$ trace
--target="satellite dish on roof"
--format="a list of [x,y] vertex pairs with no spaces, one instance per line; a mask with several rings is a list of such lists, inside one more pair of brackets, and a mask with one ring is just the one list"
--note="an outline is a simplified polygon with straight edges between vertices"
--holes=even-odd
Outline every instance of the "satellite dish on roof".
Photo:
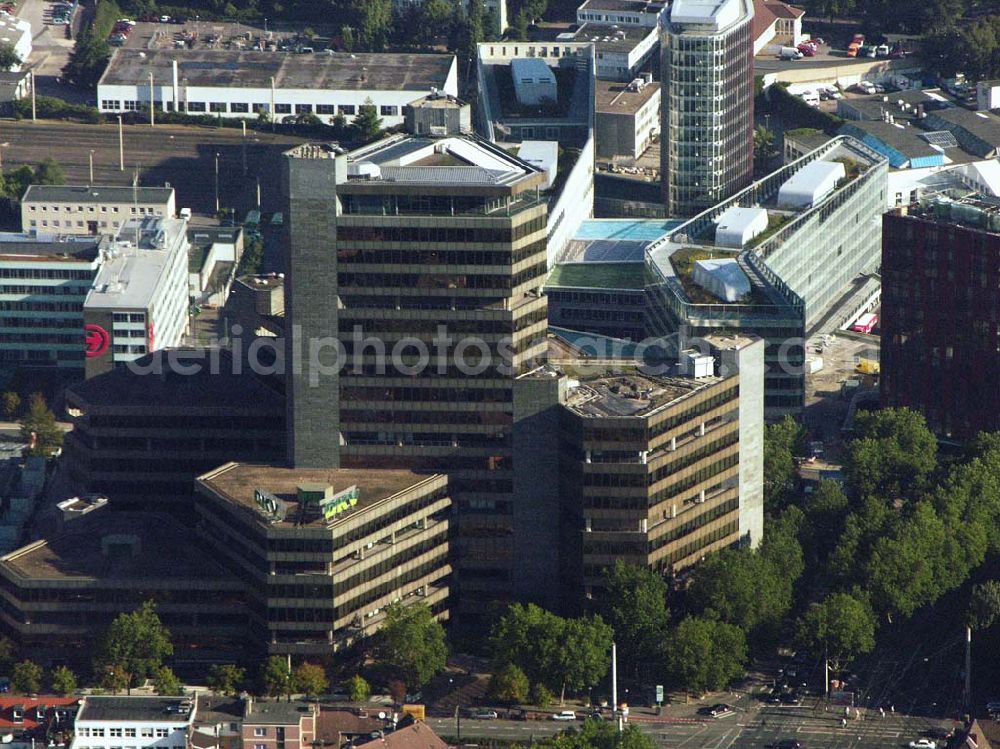
[[384,711],[380,711],[378,714],[378,718],[381,720],[385,720],[387,716],[387,715]]

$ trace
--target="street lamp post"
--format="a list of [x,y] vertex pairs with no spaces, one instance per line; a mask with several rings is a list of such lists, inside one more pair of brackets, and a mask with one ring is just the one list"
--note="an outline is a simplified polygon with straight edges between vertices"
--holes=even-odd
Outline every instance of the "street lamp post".
[[123,126],[122,117],[119,113],[118,117],[119,139],[119,157],[120,171],[124,171],[124,167]]
[[4,141],[6,142],[0,143],[0,174],[1,176],[3,171],[2,156],[2,152],[4,148],[8,147],[11,143]]
[[150,96],[150,126],[155,127],[155,103],[154,78],[152,70],[149,74]]
[[90,149],[89,154],[89,181],[92,186],[94,182],[94,163],[93,161],[94,157],[95,149]]
[[215,205],[216,213],[218,214],[220,210],[219,178],[219,158],[220,154],[216,151],[215,156]]

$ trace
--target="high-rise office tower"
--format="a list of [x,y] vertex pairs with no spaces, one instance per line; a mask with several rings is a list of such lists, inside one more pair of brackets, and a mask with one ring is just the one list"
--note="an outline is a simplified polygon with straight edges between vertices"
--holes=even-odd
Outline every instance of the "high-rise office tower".
[[969,440],[981,432],[1000,429],[1000,298],[1000,213],[993,198],[964,189],[957,179],[943,186],[966,193],[962,199],[929,198],[883,215],[882,236],[881,369],[880,395],[884,406],[908,407],[923,413],[930,428],[945,438]]
[[664,199],[668,216],[691,216],[714,205],[750,184],[753,172],[753,47],[752,32],[753,5],[751,0],[675,0],[663,25],[661,40],[662,85],[661,168]]
[[447,473],[456,508],[454,548],[459,561],[456,583],[464,603],[521,595],[536,597],[545,580],[518,573],[518,565],[545,566],[538,554],[555,553],[558,506],[556,460],[538,462],[538,455],[556,454],[555,444],[529,443],[527,426],[543,425],[556,432],[559,379],[530,376],[545,359],[547,306],[540,292],[546,270],[545,174],[488,142],[469,136],[395,136],[343,155],[312,144],[289,151],[285,176],[290,231],[286,288],[287,390],[290,462],[294,467],[394,468]]

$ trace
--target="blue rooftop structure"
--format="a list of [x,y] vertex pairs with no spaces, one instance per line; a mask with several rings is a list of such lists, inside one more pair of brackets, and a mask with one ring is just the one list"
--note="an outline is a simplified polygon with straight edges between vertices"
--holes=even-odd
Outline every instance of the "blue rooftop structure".
[[594,219],[584,221],[577,232],[574,238],[580,240],[591,240],[608,239],[651,242],[661,237],[682,224],[683,220],[643,219]]

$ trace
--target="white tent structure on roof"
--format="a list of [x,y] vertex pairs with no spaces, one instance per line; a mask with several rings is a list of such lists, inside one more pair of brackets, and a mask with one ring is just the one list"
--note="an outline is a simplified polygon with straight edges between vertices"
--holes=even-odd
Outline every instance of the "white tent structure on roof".
[[800,169],[780,187],[777,201],[778,207],[789,208],[804,208],[814,205],[835,189],[838,182],[846,176],[845,166],[842,162],[820,160],[811,162]]
[[725,211],[719,218],[716,225],[715,244],[723,247],[742,248],[755,237],[768,229],[768,215],[766,209],[735,206]]
[[737,302],[750,293],[751,289],[750,281],[735,259],[730,258],[699,260],[693,264],[692,279],[695,283],[726,302]]

